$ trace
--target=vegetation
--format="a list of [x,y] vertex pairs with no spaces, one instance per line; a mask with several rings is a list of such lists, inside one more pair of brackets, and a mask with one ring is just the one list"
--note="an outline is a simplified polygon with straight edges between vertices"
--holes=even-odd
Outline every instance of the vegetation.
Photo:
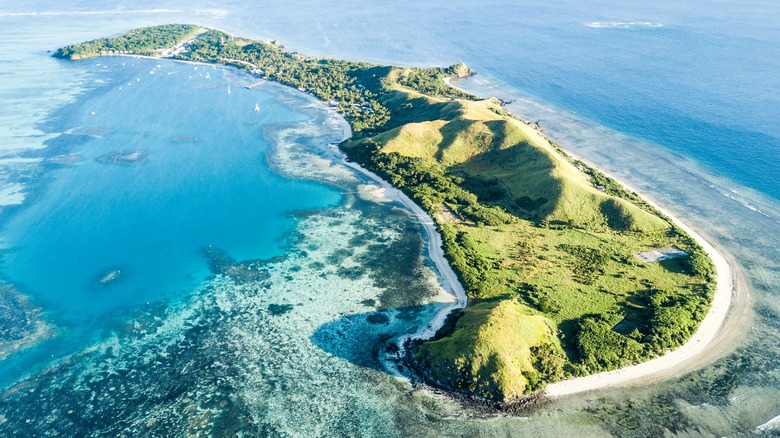
[[59,49],[54,56],[69,59],[80,59],[92,57],[104,54],[129,53],[151,56],[157,54],[157,50],[168,48],[194,35],[199,28],[191,25],[172,24],[135,29],[121,36],[113,38],[103,38],[69,46]]
[[313,58],[285,50],[277,43],[253,41],[234,37],[216,30],[209,30],[190,45],[190,51],[179,56],[180,59],[229,64],[248,69],[267,78],[311,93],[323,101],[332,102],[351,124],[354,131],[376,130],[382,127],[389,119],[389,113],[386,107],[380,104],[375,93],[362,83],[361,78],[371,83],[376,76],[370,64],[334,60]]
[[397,78],[398,85],[411,89],[416,90],[425,95],[443,98],[453,98],[474,100],[475,96],[463,92],[446,84],[445,79],[455,77],[463,77],[471,75],[474,73],[471,69],[464,64],[460,63],[447,68],[407,69],[401,70]]
[[560,378],[565,360],[552,321],[530,308],[514,300],[492,300],[477,303],[462,311],[451,334],[423,344],[417,349],[418,358],[432,370],[447,369],[446,373],[434,375],[445,385],[462,389],[475,394],[490,398],[512,399],[522,396],[524,388],[537,389],[546,381]]
[[[432,379],[449,388],[498,399],[513,399],[562,378],[592,373],[646,360],[686,342],[706,314],[714,288],[714,264],[693,240],[634,193],[589,166],[568,157],[534,127],[506,113],[495,99],[481,100],[445,85],[444,78],[472,74],[463,64],[444,69],[403,68],[307,57],[284,49],[280,44],[241,39],[210,29],[189,42],[177,58],[235,65],[257,75],[307,91],[337,108],[351,124],[355,135],[340,145],[352,160],[378,173],[415,200],[436,219],[446,255],[468,293],[471,303],[432,339],[416,347],[415,354]],[[104,39],[65,48],[60,52],[73,59],[103,52],[109,47],[152,47],[149,42],[134,41],[142,35],[156,35],[158,31],[144,30],[113,39]],[[640,261],[634,254],[673,245],[689,253],[691,257],[648,264]],[[180,41],[186,31],[171,35],[171,41]]]

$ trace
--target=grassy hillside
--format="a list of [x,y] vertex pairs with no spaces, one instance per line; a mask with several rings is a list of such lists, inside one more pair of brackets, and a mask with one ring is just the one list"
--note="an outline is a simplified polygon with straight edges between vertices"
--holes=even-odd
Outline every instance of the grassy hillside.
[[477,303],[462,311],[452,332],[448,335],[421,345],[417,350],[417,356],[434,378],[448,386],[460,388],[481,396],[511,399],[521,396],[528,389],[537,389],[543,381],[561,378],[565,361],[559,341],[555,333],[555,324],[547,318],[516,300],[494,300]]
[[517,120],[497,114],[494,110],[499,110],[493,102],[486,100],[478,102],[462,102],[446,105],[449,109],[448,119],[406,124],[375,137],[373,141],[381,145],[382,152],[420,158],[428,164],[438,164],[464,179],[463,187],[476,194],[481,202],[498,205],[517,216],[549,223],[585,228],[609,228],[618,230],[643,232],[664,230],[670,226],[666,222],[624,200],[598,191],[586,176],[527,125]]
[[636,259],[636,253],[673,245],[694,253],[698,245],[646,203],[597,171],[569,158],[533,127],[507,114],[495,100],[442,99],[423,95],[392,82],[392,70],[386,77],[387,92],[379,98],[392,114],[400,113],[406,121],[379,134],[358,136],[341,145],[351,158],[379,173],[409,194],[437,219],[447,255],[468,292],[472,304],[462,312],[457,324],[416,348],[415,354],[434,380],[447,387],[501,399],[511,399],[565,377],[588,374],[646,360],[682,344],[693,333],[706,312],[714,287],[711,268],[696,273],[689,259],[647,264]]
[[[496,399],[513,399],[561,378],[588,374],[646,360],[686,342],[705,315],[715,288],[713,263],[695,242],[641,199],[601,173],[571,159],[533,127],[506,113],[495,99],[481,100],[448,86],[443,79],[473,73],[462,63],[448,68],[405,68],[309,57],[285,50],[280,44],[236,38],[219,31],[176,25],[140,29],[119,37],[96,40],[60,49],[59,56],[76,59],[123,49],[145,54],[198,33],[175,58],[233,65],[269,79],[304,90],[336,107],[350,124],[355,135],[340,145],[352,160],[376,172],[409,195],[436,219],[446,255],[469,295],[471,305],[454,316],[434,339],[417,346],[414,353],[435,384]],[[673,245],[688,252],[690,257],[648,264],[640,261],[634,254]]]

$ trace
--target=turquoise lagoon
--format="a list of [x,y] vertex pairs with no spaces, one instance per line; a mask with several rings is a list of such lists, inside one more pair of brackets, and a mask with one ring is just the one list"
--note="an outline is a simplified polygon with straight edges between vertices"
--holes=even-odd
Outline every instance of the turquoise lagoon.
[[[48,148],[30,155],[43,157],[45,176],[31,191],[30,204],[13,213],[3,232],[4,251],[0,275],[46,310],[49,320],[61,331],[81,333],[51,342],[42,352],[56,355],[87,332],[108,328],[116,313],[186,294],[211,275],[205,251],[211,246],[237,260],[267,259],[284,254],[288,236],[294,225],[291,212],[331,207],[340,204],[341,192],[318,184],[283,177],[269,169],[265,156],[272,150],[266,132],[276,126],[300,123],[309,118],[278,100],[279,90],[268,91],[268,87],[245,89],[251,78],[226,69],[129,58],[91,60],[89,67],[103,84],[80,96],[78,102],[60,111],[43,129],[61,134],[46,141]],[[111,162],[112,155],[138,153],[139,160]],[[263,111],[253,111],[257,103]],[[113,272],[117,278],[106,281]]]
[[230,68],[127,57],[111,57],[74,63],[48,60],[83,74],[71,100],[50,113],[35,126],[45,147],[19,151],[25,169],[11,182],[24,184],[24,203],[8,202],[3,213],[1,278],[41,310],[30,314],[49,325],[48,337],[2,360],[0,374],[5,389],[3,432],[57,433],[67,435],[130,433],[166,435],[177,432],[223,434],[233,431],[286,435],[324,430],[311,413],[342,419],[329,426],[332,433],[348,430],[358,422],[377,434],[391,433],[402,415],[384,407],[385,399],[408,397],[404,384],[386,371],[380,358],[390,339],[422,328],[442,306],[435,275],[424,260],[421,228],[402,209],[363,199],[358,194],[362,180],[342,166],[330,145],[343,139],[349,129],[326,106],[294,90],[259,80]]

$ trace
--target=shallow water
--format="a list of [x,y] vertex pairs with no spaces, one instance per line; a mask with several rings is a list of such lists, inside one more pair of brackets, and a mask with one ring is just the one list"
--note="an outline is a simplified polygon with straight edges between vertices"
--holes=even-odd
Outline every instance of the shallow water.
[[[63,434],[164,434],[182,430],[218,434],[239,430],[268,435],[533,435],[644,436],[664,433],[718,435],[748,432],[780,415],[778,361],[780,258],[775,242],[780,241],[778,96],[776,5],[768,2],[713,3],[701,7],[667,2],[642,7],[626,4],[465,3],[389,3],[368,9],[349,4],[266,5],[258,10],[239,2],[139,3],[118,12],[112,2],[62,3],[55,8],[43,1],[0,6],[1,94],[8,104],[0,108],[0,144],[5,151],[0,170],[4,248],[2,274],[30,296],[59,336],[37,348],[5,359],[1,365],[6,383],[27,372],[33,377],[9,388],[0,401],[3,433],[58,431]],[[603,391],[553,402],[527,419],[481,419],[425,392],[414,392],[382,370],[375,360],[388,337],[417,330],[436,309],[434,284],[422,258],[420,231],[405,213],[353,197],[358,180],[328,161],[332,155],[325,145],[341,138],[340,126],[319,106],[295,92],[260,87],[250,98],[240,86],[251,79],[228,71],[209,70],[211,79],[177,77],[179,64],[109,59],[72,63],[50,60],[45,50],[145,24],[194,21],[248,36],[278,39],[305,53],[400,64],[449,64],[463,60],[481,73],[462,86],[513,101],[512,111],[543,124],[546,133],[561,145],[614,174],[678,214],[733,254],[745,269],[755,316],[742,335],[729,341],[725,358],[677,380],[626,390]],[[240,284],[222,275],[211,279],[201,248],[215,244],[237,260],[279,258],[255,263],[261,279]],[[54,266],[48,274],[22,259],[47,260],[48,251],[81,258],[58,257],[81,267],[62,281]],[[141,164],[108,166],[93,160],[109,150],[149,150]],[[83,160],[73,165],[50,165],[39,161],[60,151],[78,151]],[[112,268],[124,271],[109,295],[94,282]],[[100,222],[126,226],[126,236],[94,232]],[[40,374],[48,355],[79,352]],[[267,116],[291,117],[254,123],[256,99]],[[187,174],[212,178],[222,186],[192,184]],[[288,193],[304,193],[300,203],[274,192],[280,186]],[[134,227],[143,225],[149,240],[132,238]],[[225,203],[224,190],[242,205],[237,211]],[[72,205],[95,213],[85,223]],[[168,213],[174,204],[192,221]],[[63,137],[66,129],[93,128]],[[45,286],[65,286],[67,295]],[[189,118],[175,119],[186,108]]]

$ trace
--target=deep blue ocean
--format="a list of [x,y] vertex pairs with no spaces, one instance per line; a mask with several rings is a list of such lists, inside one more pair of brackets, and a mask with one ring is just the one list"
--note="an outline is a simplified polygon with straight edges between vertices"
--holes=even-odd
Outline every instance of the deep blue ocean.
[[[0,309],[0,435],[229,435],[235,433],[270,436],[615,436],[772,434],[780,424],[780,296],[780,4],[767,1],[645,2],[398,2],[382,3],[298,1],[259,5],[233,1],[136,1],[120,6],[107,1],[32,2],[0,2]],[[464,61],[479,74],[457,84],[479,95],[501,97],[518,116],[541,123],[546,134],[568,151],[597,165],[676,213],[736,260],[743,288],[729,320],[738,335],[723,336],[718,360],[706,360],[684,375],[658,384],[597,392],[549,402],[527,418],[484,418],[391,376],[378,360],[388,339],[419,330],[445,302],[426,259],[419,226],[400,209],[359,197],[364,181],[341,166],[328,145],[344,138],[343,123],[310,97],[271,83],[245,89],[258,80],[233,69],[126,57],[67,62],[49,57],[57,47],[142,26],[172,22],[204,24],[246,37],[281,40],[288,48],[312,55],[400,65],[444,66]]]

